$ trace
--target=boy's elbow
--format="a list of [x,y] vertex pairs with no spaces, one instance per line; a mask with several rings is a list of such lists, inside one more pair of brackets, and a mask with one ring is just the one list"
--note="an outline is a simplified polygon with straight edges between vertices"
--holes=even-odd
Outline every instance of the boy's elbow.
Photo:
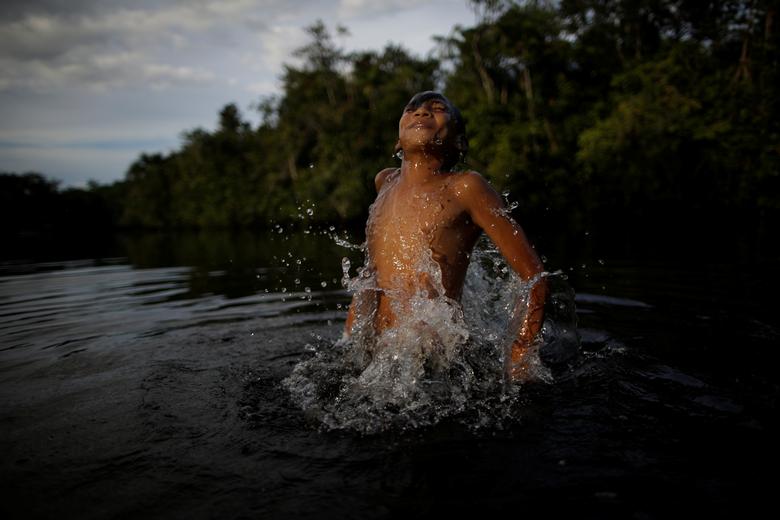
[[541,277],[538,282],[538,284],[540,288],[539,290],[541,294],[544,300],[549,292],[549,283],[546,277]]
[[526,273],[524,273],[524,279],[531,284],[533,292],[542,295],[542,299],[547,292],[547,279],[544,275],[545,271],[544,266],[540,260],[537,260],[530,265]]
[[538,276],[545,272],[545,267],[540,257],[531,245],[531,253],[532,257],[531,260],[532,268],[534,272],[533,276]]
[[517,269],[518,273],[526,280],[532,280],[541,276],[545,271],[544,265],[535,253],[531,258],[526,258],[522,261],[519,262],[521,267]]

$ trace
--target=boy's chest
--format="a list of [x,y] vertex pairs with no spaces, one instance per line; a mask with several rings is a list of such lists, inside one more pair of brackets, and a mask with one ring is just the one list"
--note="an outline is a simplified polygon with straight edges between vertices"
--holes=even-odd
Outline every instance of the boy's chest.
[[433,250],[434,254],[438,253],[449,256],[459,249],[470,237],[473,225],[461,204],[446,190],[446,185],[427,187],[423,189],[409,190],[395,184],[382,191],[371,208],[367,230],[368,246],[374,256],[387,256],[408,261],[417,256],[423,250]]
[[463,217],[463,208],[449,195],[446,185],[442,185],[416,189],[406,189],[396,184],[383,191],[372,206],[369,219],[374,221],[375,225],[388,231],[395,230],[394,234],[410,235],[420,233],[427,235],[434,233],[439,229],[450,227]]

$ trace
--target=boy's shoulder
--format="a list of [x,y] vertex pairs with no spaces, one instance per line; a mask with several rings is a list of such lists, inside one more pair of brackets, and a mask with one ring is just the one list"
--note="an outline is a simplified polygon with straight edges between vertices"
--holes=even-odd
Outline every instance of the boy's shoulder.
[[478,172],[471,170],[463,170],[465,171],[451,172],[452,183],[453,182],[460,184],[464,186],[471,186],[475,185],[480,186],[485,185],[489,185],[486,179]]
[[[445,182],[448,188],[454,192],[457,198],[461,199],[465,198],[467,199],[483,195],[487,192],[495,193],[488,181],[478,172],[471,170],[464,170],[466,171],[450,172]],[[396,178],[400,175],[400,168],[385,168],[375,175],[375,183],[377,194],[387,182]]]
[[468,198],[494,191],[488,181],[478,172],[471,170],[457,172],[453,172],[449,184],[451,190],[453,188],[458,198]]
[[375,183],[376,191],[379,192],[384,183],[392,176],[397,176],[400,172],[400,168],[385,168],[375,175]]

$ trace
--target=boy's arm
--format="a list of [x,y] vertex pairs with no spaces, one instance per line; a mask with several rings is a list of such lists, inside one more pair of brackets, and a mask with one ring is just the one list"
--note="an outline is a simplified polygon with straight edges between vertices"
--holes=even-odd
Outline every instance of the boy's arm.
[[[357,294],[355,294],[349,306],[348,312],[345,325],[345,334],[349,337],[352,333],[352,328],[354,323],[357,303]],[[377,193],[381,192],[382,187],[389,176],[398,170],[398,168],[387,168],[380,171],[375,177],[375,185]]]
[[347,336],[351,336],[352,332],[352,327],[354,322],[355,314],[355,306],[356,304],[354,296],[353,296],[348,309],[348,313],[346,319],[344,333]]
[[[457,196],[468,212],[473,222],[481,228],[496,245],[512,269],[527,281],[539,276],[544,270],[543,264],[531,245],[522,229],[511,217],[506,209],[502,199],[481,175],[472,172],[463,175],[456,190]],[[530,290],[527,310],[521,322],[516,324],[516,337],[511,347],[510,376],[514,379],[522,378],[527,367],[529,349],[540,330],[543,320],[544,304],[547,294],[547,285],[544,278],[538,278]],[[521,315],[520,308],[515,307],[515,317]]]

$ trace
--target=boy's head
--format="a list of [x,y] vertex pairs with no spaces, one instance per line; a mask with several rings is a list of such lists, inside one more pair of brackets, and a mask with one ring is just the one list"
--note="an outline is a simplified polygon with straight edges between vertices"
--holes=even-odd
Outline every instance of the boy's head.
[[[425,91],[414,95],[404,108],[404,113],[400,121],[404,121],[405,116],[423,107],[435,110],[443,110],[449,115],[449,121],[447,125],[446,140],[438,142],[444,147],[444,159],[443,170],[449,170],[465,157],[468,147],[466,133],[465,122],[458,108],[442,94],[434,91]],[[400,135],[401,129],[399,125],[399,140],[394,151],[398,152],[402,150]]]

